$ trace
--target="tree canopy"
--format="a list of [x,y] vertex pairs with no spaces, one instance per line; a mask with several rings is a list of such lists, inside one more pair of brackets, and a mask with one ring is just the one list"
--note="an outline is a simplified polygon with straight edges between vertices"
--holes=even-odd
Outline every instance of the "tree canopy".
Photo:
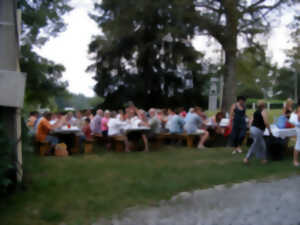
[[62,73],[65,69],[63,65],[54,63],[54,62],[38,55],[34,50],[35,47],[41,47],[50,37],[55,36],[66,28],[66,25],[61,17],[72,9],[69,5],[69,0],[38,0],[34,1],[28,0],[18,0],[18,6],[22,12],[22,33],[20,38],[21,44],[21,54],[20,61],[21,71],[27,74],[27,80],[25,98],[25,102],[32,104],[39,104],[44,105],[48,103],[50,99],[49,96],[53,96],[57,95],[66,88],[67,84],[66,82],[61,82]]
[[286,5],[290,4],[294,1],[286,0],[276,0],[272,1],[266,0],[255,0],[251,1],[243,0],[196,0],[195,3],[197,10],[198,32],[203,33],[215,39],[222,47],[225,53],[225,59],[224,80],[225,80],[224,89],[223,108],[226,112],[235,99],[237,87],[236,88],[237,78],[237,65],[238,43],[238,37],[244,37],[250,46],[257,43],[256,35],[268,32],[269,31],[270,25],[270,21],[275,18],[274,14],[270,16],[274,11],[279,9]]
[[95,90],[97,94],[106,98],[105,105],[112,107],[113,105],[117,107],[130,100],[143,107],[154,106],[174,106],[179,103],[185,104],[189,101],[182,96],[193,96],[193,102],[189,104],[203,104],[201,87],[205,81],[201,62],[202,54],[194,49],[191,42],[194,32],[194,19],[197,13],[190,0],[171,1],[167,0],[157,1],[131,0],[127,1],[119,0],[103,0],[101,4],[95,3],[95,11],[91,16],[103,31],[102,35],[95,36],[89,47],[89,51],[95,62],[89,67],[88,71],[95,72],[96,85]]

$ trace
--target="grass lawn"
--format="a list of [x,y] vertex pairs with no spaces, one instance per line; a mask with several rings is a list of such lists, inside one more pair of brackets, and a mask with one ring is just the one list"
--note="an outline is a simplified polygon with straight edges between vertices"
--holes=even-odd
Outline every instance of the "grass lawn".
[[161,200],[167,200],[179,192],[206,188],[221,184],[230,184],[254,179],[271,178],[278,178],[300,173],[292,165],[291,159],[279,162],[272,162],[267,165],[262,165],[257,161],[253,161],[250,166],[243,166],[242,161],[242,155],[232,155],[230,149],[210,149],[202,151],[180,147],[166,146],[158,151],[149,153],[106,153],[102,151],[86,156],[75,156],[64,158],[47,157],[43,158],[30,154],[26,154],[24,162],[27,168],[27,174],[28,191],[20,192],[6,200],[0,202],[0,217],[1,225],[42,225],[59,224],[76,225],[91,224],[103,217],[107,217],[120,212],[126,208],[138,205],[155,205]]

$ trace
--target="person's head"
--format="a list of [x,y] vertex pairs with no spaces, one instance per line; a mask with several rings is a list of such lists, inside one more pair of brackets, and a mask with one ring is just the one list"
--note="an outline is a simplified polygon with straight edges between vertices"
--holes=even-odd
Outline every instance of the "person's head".
[[153,108],[152,108],[149,110],[149,114],[151,118],[156,116],[156,110]]
[[127,111],[127,118],[129,118],[129,119],[134,117],[135,115],[135,111],[132,109],[131,109]]
[[263,110],[266,108],[266,105],[264,101],[263,100],[259,100],[257,103],[257,105],[258,109],[262,111]]
[[76,114],[76,118],[79,119],[83,116],[82,115],[80,111],[77,111]]
[[45,112],[43,116],[45,117],[43,118],[46,118],[49,122],[51,119],[52,115],[53,114],[49,112]]
[[223,112],[218,112],[215,117],[216,117],[216,122],[219,123],[224,117],[225,119],[225,116]]
[[202,116],[203,113],[202,108],[197,106],[197,107],[194,108],[194,112],[201,116]]
[[291,110],[287,109],[285,112],[285,116],[288,118],[290,118],[290,116],[292,112]]
[[69,119],[73,117],[73,112],[71,111],[70,110],[67,114],[67,118]]
[[[114,111],[113,110],[110,114],[110,118],[116,118],[117,113]],[[122,113],[121,116],[123,115]]]
[[86,116],[88,116],[92,115],[92,113],[90,109],[86,110],[86,114],[85,112]]
[[172,111],[176,114],[179,114],[181,112],[180,109],[181,108],[177,108]]
[[104,117],[106,118],[110,118],[110,111],[108,110],[107,109],[104,113]]
[[90,118],[85,118],[85,120],[84,120],[86,125],[89,125],[90,123]]
[[286,108],[292,108],[294,103],[294,101],[290,98],[289,97],[286,101]]
[[246,101],[246,98],[243,96],[238,96],[237,98],[237,102],[241,104],[242,105],[244,105]]
[[30,116],[34,117],[38,117],[39,113],[36,111],[34,111],[30,113]]
[[195,109],[194,108],[190,108],[189,111],[189,113],[194,113],[195,111]]
[[104,110],[98,109],[96,113],[98,115],[101,117],[103,117],[104,114],[103,111]]

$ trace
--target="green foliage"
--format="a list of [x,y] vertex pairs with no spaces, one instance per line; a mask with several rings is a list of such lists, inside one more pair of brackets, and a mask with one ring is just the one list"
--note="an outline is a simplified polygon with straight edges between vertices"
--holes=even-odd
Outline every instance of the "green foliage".
[[195,4],[199,13],[196,18],[198,25],[198,31],[207,34],[215,39],[222,47],[225,53],[224,78],[224,87],[223,110],[228,111],[231,104],[235,101],[235,97],[237,93],[236,83],[238,79],[237,74],[238,41],[238,37],[243,37],[247,42],[249,46],[255,46],[257,41],[256,36],[258,34],[266,34],[270,29],[270,21],[274,20],[275,16],[275,11],[290,3],[294,2],[290,0],[276,0],[272,1],[264,0],[251,1],[239,0],[232,1],[206,0],[197,0]]
[[[292,69],[284,67],[280,69],[279,69],[275,75],[276,77],[275,81],[274,90],[275,97],[280,99],[284,100],[288,98],[293,98],[294,96],[295,88],[294,90],[296,80],[296,76],[298,76],[298,87],[300,87],[300,72],[294,72]],[[299,88],[298,91],[300,91]],[[300,93],[299,92],[298,97]]]
[[71,10],[69,4],[69,0],[38,0],[34,1],[28,0],[18,0],[18,6],[22,11],[22,33],[20,38],[21,44],[21,56],[20,61],[21,71],[27,74],[26,92],[25,99],[26,104],[31,104],[35,105],[37,104],[46,105],[50,103],[49,97],[52,96],[59,95],[66,87],[67,83],[61,82],[60,80],[65,69],[62,65],[55,63],[40,56],[34,51],[34,47],[41,47],[51,36],[55,36],[59,33],[65,30],[66,26],[63,20],[62,16]]
[[55,97],[55,102],[57,106],[57,110],[62,111],[67,107],[72,107],[77,110],[81,110],[94,108],[103,103],[103,98],[99,97],[87,97],[81,94],[76,94],[70,93],[67,91],[65,91],[62,95],[58,96]]
[[268,91],[272,88],[273,84],[274,74],[275,68],[271,64],[270,59],[267,58],[264,46],[257,45],[254,47],[250,47],[245,49],[239,54],[237,62],[237,74],[238,86],[237,84],[238,89],[237,90],[240,95],[243,95],[249,98],[261,98],[268,97]]
[[25,102],[35,105],[36,104],[41,104],[41,106],[45,106],[50,103],[50,96],[54,96],[58,95],[64,91],[67,85],[67,82],[61,82],[60,80],[65,69],[62,65],[59,65],[40,56],[33,51],[31,46],[27,45],[21,47],[21,56],[20,60],[21,70],[27,74],[26,92],[25,97]]
[[88,48],[95,62],[87,70],[96,74],[95,78],[97,82],[95,90],[98,95],[105,97],[104,107],[115,108],[121,107],[127,100],[132,100],[139,106],[146,108],[150,106],[178,106],[178,103],[185,104],[184,97],[189,96],[193,104],[202,104],[202,94],[199,90],[206,81],[201,62],[202,55],[193,48],[191,41],[194,34],[196,10],[190,0],[172,1],[167,0],[157,1],[131,0],[127,1],[119,0],[103,0],[101,4],[95,3],[95,11],[92,17],[103,31],[103,35],[96,36]]
[[63,15],[67,13],[72,9],[69,5],[70,0],[18,0],[18,6],[22,12],[22,30],[23,32],[21,38],[22,45],[35,45],[40,46],[44,44],[51,36],[55,36],[59,33],[65,30],[66,26],[62,17]]

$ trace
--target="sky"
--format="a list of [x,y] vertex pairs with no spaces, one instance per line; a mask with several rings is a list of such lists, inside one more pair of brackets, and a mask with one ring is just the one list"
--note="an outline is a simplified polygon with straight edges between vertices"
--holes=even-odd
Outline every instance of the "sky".
[[[89,18],[88,13],[92,11],[93,7],[93,0],[71,0],[71,3],[74,8],[70,13],[64,16],[64,19],[68,26],[66,31],[51,39],[41,48],[36,50],[38,53],[47,58],[65,66],[66,70],[63,75],[63,80],[69,82],[68,90],[73,93],[85,95],[91,97],[95,95],[93,88],[96,82],[93,79],[93,74],[86,72],[86,68],[92,63],[88,56],[88,46],[92,39],[92,36],[100,34],[101,32],[94,21]],[[282,17],[280,22],[265,41],[269,45],[267,53],[271,58],[272,63],[276,63],[280,66],[284,65],[285,59],[286,61],[285,51],[293,46],[289,36],[289,32],[287,25],[293,18],[293,14],[287,14]],[[206,58],[208,59],[217,60],[215,50],[219,48],[213,41],[208,47],[207,38],[198,37],[193,40],[194,47],[199,51],[204,50],[207,52]],[[242,41],[240,41],[239,45],[242,45]]]

